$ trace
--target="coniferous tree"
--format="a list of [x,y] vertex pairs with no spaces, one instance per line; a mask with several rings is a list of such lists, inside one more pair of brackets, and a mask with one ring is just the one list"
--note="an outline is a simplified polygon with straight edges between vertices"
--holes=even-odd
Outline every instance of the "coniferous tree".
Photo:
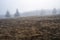
[[10,13],[11,12],[7,11],[5,17],[11,17]]
[[19,17],[20,15],[18,9],[16,9],[16,13],[14,15],[15,17]]
[[52,12],[54,15],[58,12],[57,11],[55,7]]

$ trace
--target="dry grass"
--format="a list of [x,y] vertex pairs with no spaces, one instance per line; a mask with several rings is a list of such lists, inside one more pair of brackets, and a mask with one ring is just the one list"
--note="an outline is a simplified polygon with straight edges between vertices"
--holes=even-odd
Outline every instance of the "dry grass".
[[[31,19],[29,18],[23,18],[25,19],[22,18],[18,19],[20,18],[14,19],[3,19],[5,20],[1,19],[0,22],[0,40],[60,40],[60,19],[54,18],[48,18],[50,19],[46,18],[45,21],[43,18],[37,17],[38,18],[34,18],[34,21],[32,17]],[[44,20],[41,20],[42,19]]]

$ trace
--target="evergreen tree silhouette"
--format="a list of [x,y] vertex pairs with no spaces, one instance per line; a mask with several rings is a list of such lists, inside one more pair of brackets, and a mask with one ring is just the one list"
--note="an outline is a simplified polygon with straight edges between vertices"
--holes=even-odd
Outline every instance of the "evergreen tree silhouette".
[[57,12],[56,8],[54,8],[52,12],[54,14],[58,13]]
[[14,16],[17,17],[21,16],[20,15],[18,9],[16,9],[16,12]]
[[10,13],[11,12],[7,11],[5,17],[11,17]]

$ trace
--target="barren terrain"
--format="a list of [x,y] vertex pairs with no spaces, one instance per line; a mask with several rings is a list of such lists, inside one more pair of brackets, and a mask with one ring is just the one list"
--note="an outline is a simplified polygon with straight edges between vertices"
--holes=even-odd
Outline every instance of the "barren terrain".
[[54,16],[51,16],[47,17],[24,17],[13,19],[0,19],[0,40],[60,40],[60,17],[58,16],[59,17]]

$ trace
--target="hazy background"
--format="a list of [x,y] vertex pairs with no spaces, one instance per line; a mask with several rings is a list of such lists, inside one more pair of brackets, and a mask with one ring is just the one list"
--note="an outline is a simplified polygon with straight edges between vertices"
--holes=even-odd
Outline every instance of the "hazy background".
[[14,14],[17,8],[20,10],[18,11],[22,13],[23,12],[25,12],[34,10],[47,9],[51,9],[55,8],[59,9],[60,7],[60,0],[0,0],[0,15],[5,14],[8,9],[12,15],[13,14]]

